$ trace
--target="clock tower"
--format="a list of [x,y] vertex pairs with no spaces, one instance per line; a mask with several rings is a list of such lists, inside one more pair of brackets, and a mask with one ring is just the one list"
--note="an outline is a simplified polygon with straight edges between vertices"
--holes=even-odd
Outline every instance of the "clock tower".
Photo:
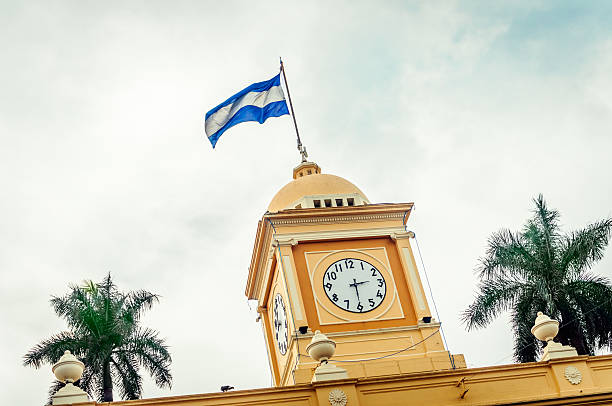
[[276,386],[284,386],[309,382],[317,365],[307,354],[306,347],[317,329],[336,342],[335,360],[354,378],[466,367],[463,355],[451,355],[444,347],[439,330],[440,324],[432,317],[414,259],[410,241],[414,235],[406,230],[413,203],[373,204],[359,188],[341,177],[321,173],[320,167],[312,162],[303,162],[293,170],[293,179],[275,195],[258,226],[246,288],[247,298],[257,300],[273,378]]

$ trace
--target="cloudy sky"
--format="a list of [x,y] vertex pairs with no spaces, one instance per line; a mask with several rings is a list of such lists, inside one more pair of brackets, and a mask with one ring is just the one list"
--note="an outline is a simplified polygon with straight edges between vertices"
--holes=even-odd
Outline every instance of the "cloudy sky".
[[[416,202],[408,227],[416,231],[450,348],[455,353],[464,353],[470,367],[512,362],[512,343],[506,316],[483,330],[466,333],[458,314],[472,301],[476,281],[473,270],[484,250],[488,234],[502,227],[519,229],[530,214],[531,199],[540,193],[560,212],[567,231],[612,214],[612,184],[610,177],[612,142],[612,7],[609,2],[460,2],[248,2],[177,1],[115,2],[59,1],[23,2],[1,0],[0,5],[0,243],[1,397],[5,403],[42,404],[52,377],[50,368],[34,369],[21,366],[23,354],[38,341],[66,328],[49,307],[49,297],[66,293],[68,284],[88,279],[99,280],[110,271],[122,290],[146,288],[163,296],[142,322],[159,330],[172,348],[174,389],[159,390],[147,380],[145,397],[211,392],[228,383],[240,389],[269,386],[270,379],[261,330],[243,294],[256,226],[275,192],[291,179],[291,169],[299,162],[291,119],[286,115],[263,124],[245,123],[225,133],[214,152],[204,135],[204,113],[245,86],[277,74],[279,55],[284,58],[298,123],[310,156],[325,172],[343,176],[361,188],[372,202]],[[612,252],[594,270],[612,277]]]

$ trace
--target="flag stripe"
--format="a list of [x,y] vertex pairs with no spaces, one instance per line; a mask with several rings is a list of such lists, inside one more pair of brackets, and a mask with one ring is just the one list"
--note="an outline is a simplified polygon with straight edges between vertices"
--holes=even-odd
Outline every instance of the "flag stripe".
[[205,123],[205,132],[209,138],[216,133],[228,123],[239,110],[246,106],[253,106],[261,108],[271,103],[285,100],[282,87],[279,85],[272,87],[265,91],[254,91],[243,93],[241,97],[233,99],[233,102],[220,107],[215,108],[213,113],[207,113],[207,117]]
[[275,86],[280,86],[280,73],[269,80],[253,84],[232,96],[225,101],[214,108],[207,112],[205,116],[205,121],[211,115],[223,107],[233,103],[235,101],[246,94],[252,92],[260,92],[265,91]]
[[233,115],[226,124],[213,134],[208,136],[211,143],[214,148],[219,138],[226,130],[239,123],[247,121],[256,121],[260,123],[264,123],[268,117],[278,117],[287,114],[289,114],[287,104],[284,100],[269,103],[262,107],[251,105],[244,106]]

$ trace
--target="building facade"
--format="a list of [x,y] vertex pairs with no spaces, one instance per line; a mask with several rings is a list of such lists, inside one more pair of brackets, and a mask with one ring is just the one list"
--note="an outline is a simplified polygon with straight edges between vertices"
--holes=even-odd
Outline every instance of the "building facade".
[[[359,188],[341,177],[321,173],[321,168],[313,162],[303,162],[293,170],[293,179],[276,194],[258,225],[245,293],[249,299],[256,300],[274,384],[273,388],[113,402],[118,405],[302,405],[307,406],[492,405],[525,405],[612,404],[612,356],[570,356],[541,362],[467,369],[463,355],[448,353],[441,338],[439,322],[432,316],[415,261],[410,240],[415,236],[406,229],[413,203],[373,204]],[[310,357],[307,348],[317,330],[335,342],[336,351],[330,362],[347,372],[341,380],[312,381],[319,363]]]

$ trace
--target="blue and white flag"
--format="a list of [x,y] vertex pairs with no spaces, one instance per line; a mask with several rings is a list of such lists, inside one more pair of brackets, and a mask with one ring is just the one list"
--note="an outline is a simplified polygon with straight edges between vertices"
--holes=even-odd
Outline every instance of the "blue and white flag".
[[220,136],[227,130],[233,126],[242,122],[249,121],[256,121],[260,123],[264,123],[268,117],[276,117],[289,114],[283,91],[280,82],[280,73],[270,80],[253,84],[239,92],[206,113],[205,120],[205,131],[209,140],[214,148]]

